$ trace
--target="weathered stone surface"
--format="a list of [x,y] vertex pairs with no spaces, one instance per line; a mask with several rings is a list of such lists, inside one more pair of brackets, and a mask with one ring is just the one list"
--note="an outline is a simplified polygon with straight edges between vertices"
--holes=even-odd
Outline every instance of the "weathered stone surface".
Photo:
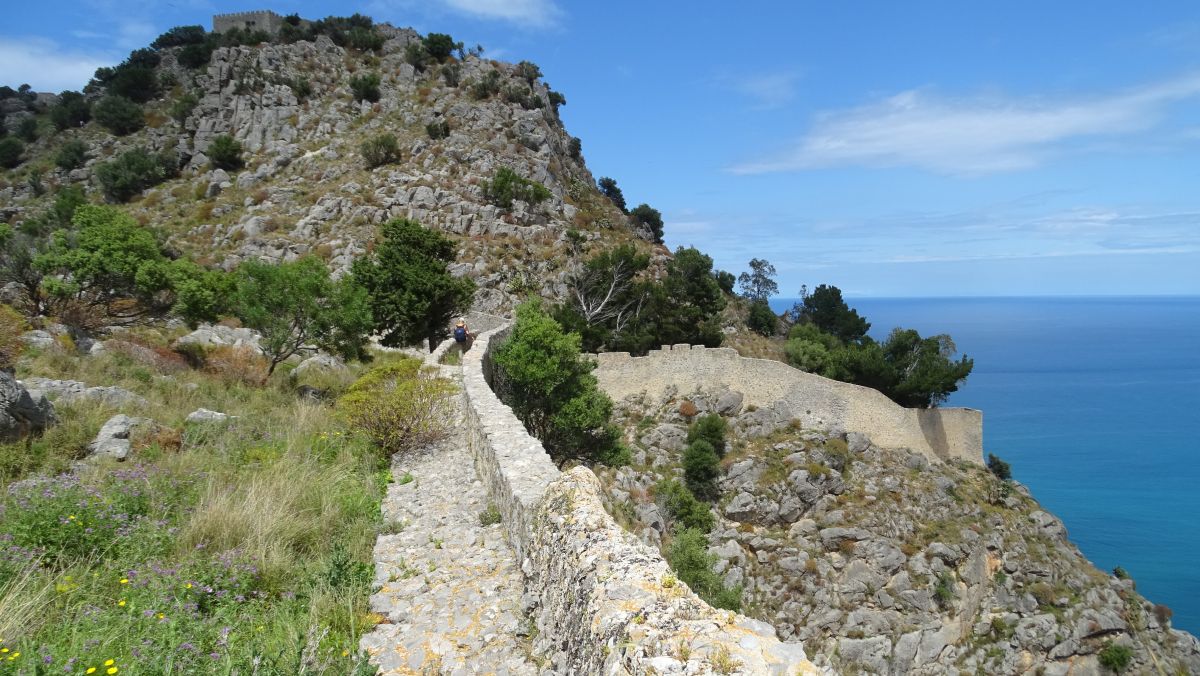
[[53,405],[41,392],[29,392],[25,386],[6,371],[0,371],[0,440],[13,441],[29,434],[38,433],[57,423],[57,418]]
[[236,417],[224,413],[201,408],[194,411],[187,416],[185,422],[192,424],[203,424],[228,421]]
[[175,341],[176,346],[194,344],[206,347],[228,346],[235,347],[246,347],[257,351],[261,351],[259,344],[261,337],[257,332],[247,328],[234,328],[218,324],[216,325],[203,325],[192,332]]
[[115,408],[138,408],[147,406],[149,402],[141,396],[122,388],[114,386],[98,386],[90,387],[83,382],[70,380],[56,380],[38,377],[30,377],[21,382],[30,390],[31,394],[35,392],[43,394],[58,404],[67,404],[79,401],[89,401],[100,402]]
[[91,457],[108,457],[122,462],[128,457],[131,447],[130,436],[136,428],[152,425],[154,421],[144,418],[133,417],[123,414],[118,414],[106,421],[92,442],[87,446]]

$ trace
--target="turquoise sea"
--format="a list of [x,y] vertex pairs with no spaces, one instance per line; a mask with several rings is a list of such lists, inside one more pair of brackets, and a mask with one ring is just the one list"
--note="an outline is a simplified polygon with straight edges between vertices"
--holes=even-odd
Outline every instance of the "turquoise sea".
[[[949,333],[961,352],[975,359],[974,372],[947,404],[983,410],[985,450],[1011,462],[1015,479],[1027,485],[1042,504],[1065,521],[1070,536],[1086,557],[1104,571],[1120,565],[1131,573],[1141,594],[1174,610],[1174,626],[1200,635],[1200,447],[1200,297],[1004,298],[846,299],[872,323],[871,336],[881,340],[896,326],[917,329],[923,335]],[[793,305],[795,299],[773,299],[771,305],[780,311]]]

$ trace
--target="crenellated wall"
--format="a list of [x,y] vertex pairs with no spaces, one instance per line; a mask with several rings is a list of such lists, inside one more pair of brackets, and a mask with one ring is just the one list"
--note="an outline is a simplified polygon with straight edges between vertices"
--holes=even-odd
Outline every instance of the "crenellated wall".
[[556,673],[618,674],[673,673],[714,674],[713,657],[724,654],[740,665],[739,674],[829,674],[808,661],[800,644],[780,643],[770,625],[729,612],[712,609],[675,579],[661,555],[621,528],[602,507],[598,479],[584,466],[561,474],[540,444],[492,391],[488,379],[491,351],[501,343],[509,330],[507,326],[481,333],[462,361],[463,392],[469,441],[478,474],[502,514],[506,534],[521,563],[527,592],[537,597],[535,652],[550,658]]
[[654,350],[644,357],[632,357],[626,352],[600,353],[596,373],[601,388],[615,400],[642,393],[661,398],[672,386],[681,397],[701,389],[709,392],[723,388],[743,393],[743,406],[767,407],[783,401],[805,427],[842,432],[860,432],[879,446],[913,449],[937,460],[961,459],[978,464],[982,462],[982,413],[976,409],[956,408],[914,409],[901,407],[876,390],[807,373],[777,361],[742,357],[734,350],[681,344]]

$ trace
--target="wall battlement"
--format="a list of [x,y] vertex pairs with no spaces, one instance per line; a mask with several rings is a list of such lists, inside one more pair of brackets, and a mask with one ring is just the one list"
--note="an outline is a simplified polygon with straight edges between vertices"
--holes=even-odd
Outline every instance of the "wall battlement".
[[212,17],[213,32],[220,33],[236,28],[265,31],[272,34],[277,33],[284,21],[283,17],[270,10],[256,10],[231,13],[217,14]]
[[877,390],[821,377],[772,360],[741,357],[734,349],[677,344],[653,350],[645,357],[633,357],[627,352],[602,353],[596,356],[596,374],[600,387],[615,400],[643,393],[661,398],[671,386],[682,396],[698,390],[709,391],[723,387],[744,394],[743,404],[766,408],[783,401],[805,427],[841,432],[860,432],[878,446],[908,448],[936,460],[959,459],[982,464],[982,413],[976,409],[958,408],[913,409],[899,406]]

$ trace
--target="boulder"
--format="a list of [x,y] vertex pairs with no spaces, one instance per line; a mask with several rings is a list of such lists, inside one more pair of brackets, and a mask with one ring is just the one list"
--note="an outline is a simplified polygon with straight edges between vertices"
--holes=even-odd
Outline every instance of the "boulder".
[[312,371],[343,372],[348,370],[345,364],[341,360],[334,356],[322,353],[319,353],[304,360],[291,371],[293,376],[300,376],[307,372]]
[[176,346],[193,344],[208,347],[228,346],[237,347],[249,347],[261,353],[259,343],[261,336],[257,332],[246,328],[235,328],[217,324],[219,325],[202,325],[192,332],[180,338],[175,342]]
[[110,457],[122,462],[128,457],[131,447],[130,436],[136,428],[152,425],[153,421],[145,418],[133,417],[123,414],[119,414],[106,421],[95,438],[88,446],[91,457]]
[[150,405],[146,399],[124,388],[113,386],[97,386],[89,387],[86,383],[70,380],[58,380],[36,377],[31,377],[22,381],[33,396],[43,394],[59,404],[68,404],[82,401],[99,402],[115,408],[130,406],[143,407]]
[[236,416],[231,416],[225,413],[201,408],[194,411],[187,416],[186,422],[192,424],[201,424],[217,422],[221,422],[236,418]]
[[743,393],[734,391],[727,391],[720,394],[717,398],[715,405],[716,411],[722,415],[727,416],[732,416],[736,415],[741,411],[744,397]]
[[29,433],[38,433],[58,422],[52,403],[42,393],[29,391],[9,373],[0,370],[0,439],[7,441],[14,441]]

